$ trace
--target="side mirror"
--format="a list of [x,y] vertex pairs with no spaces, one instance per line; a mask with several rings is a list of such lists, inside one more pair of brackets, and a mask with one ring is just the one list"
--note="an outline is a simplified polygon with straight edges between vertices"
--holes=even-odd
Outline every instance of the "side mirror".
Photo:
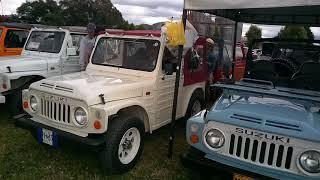
[[67,56],[76,56],[77,55],[77,51],[75,47],[71,47],[73,48],[67,48]]
[[193,54],[191,57],[189,64],[189,68],[192,70],[194,70],[198,69],[201,63],[200,56],[196,54]]
[[173,68],[173,64],[171,63],[165,63],[164,66],[164,70],[166,75],[172,75],[174,71]]

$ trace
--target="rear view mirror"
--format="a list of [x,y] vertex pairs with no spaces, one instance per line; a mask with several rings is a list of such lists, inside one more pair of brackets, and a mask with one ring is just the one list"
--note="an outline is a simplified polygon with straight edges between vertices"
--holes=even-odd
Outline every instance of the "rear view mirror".
[[77,51],[76,48],[72,47],[73,48],[67,48],[67,56],[76,56],[77,55]]

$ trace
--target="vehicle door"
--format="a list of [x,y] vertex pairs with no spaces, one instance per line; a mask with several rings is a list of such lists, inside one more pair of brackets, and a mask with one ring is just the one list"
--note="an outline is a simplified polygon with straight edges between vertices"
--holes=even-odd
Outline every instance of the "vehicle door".
[[65,74],[75,72],[79,72],[80,70],[80,50],[79,52],[80,47],[80,43],[81,39],[87,34],[73,33],[71,33],[69,38],[68,39],[66,51],[66,57],[63,61],[62,64],[63,62],[62,74]]
[[[170,122],[172,114],[173,103],[174,91],[175,87],[176,73],[177,61],[178,61],[177,57],[172,54],[166,46],[163,53],[162,62],[162,73],[159,73],[158,78],[157,76],[156,89],[156,99],[155,103],[156,117],[155,116],[156,121],[154,125],[159,127]],[[183,83],[183,76],[182,74],[180,81],[180,85],[184,84]],[[179,89],[180,93],[181,94],[182,87],[181,85]],[[179,111],[179,107],[177,111],[178,113]]]
[[16,29],[7,29],[4,39],[4,50],[1,56],[16,55],[20,55],[21,53],[28,36],[29,32],[28,30]]

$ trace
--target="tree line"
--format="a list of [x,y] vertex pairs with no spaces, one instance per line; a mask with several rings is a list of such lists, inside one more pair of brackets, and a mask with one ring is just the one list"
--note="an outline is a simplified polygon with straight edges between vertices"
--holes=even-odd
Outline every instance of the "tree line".
[[42,24],[56,26],[64,26],[68,25],[77,26],[86,26],[90,21],[104,28],[123,29],[132,29],[143,28],[140,26],[135,26],[134,24],[130,23],[123,18],[121,12],[114,6],[110,0],[62,0],[58,1],[54,0],[36,0],[34,1],[27,1],[17,8],[17,14],[11,15],[7,18],[8,21],[17,22],[22,22],[34,24]]
[[[314,35],[310,27],[306,26],[289,25],[284,27],[283,26],[280,31],[276,36],[275,38],[288,39],[305,39],[314,40]],[[255,25],[251,25],[249,29],[246,33],[247,41],[248,41],[248,45],[250,48],[252,44],[255,39],[260,39],[262,36],[262,29]]]

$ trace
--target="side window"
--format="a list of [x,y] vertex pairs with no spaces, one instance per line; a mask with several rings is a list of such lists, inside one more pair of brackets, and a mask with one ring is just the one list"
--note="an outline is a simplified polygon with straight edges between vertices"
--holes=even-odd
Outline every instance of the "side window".
[[5,43],[4,43],[6,48],[23,48],[26,41],[29,33],[28,31],[20,30],[8,30],[5,39]]
[[76,48],[77,52],[77,56],[79,56],[80,52],[80,45],[81,39],[86,35],[84,34],[71,34],[72,42],[72,46]]
[[173,72],[176,72],[177,62],[178,60],[176,56],[174,56],[172,52],[166,47],[164,51],[162,63],[162,70],[164,70],[165,65],[168,64],[172,64],[173,66]]

